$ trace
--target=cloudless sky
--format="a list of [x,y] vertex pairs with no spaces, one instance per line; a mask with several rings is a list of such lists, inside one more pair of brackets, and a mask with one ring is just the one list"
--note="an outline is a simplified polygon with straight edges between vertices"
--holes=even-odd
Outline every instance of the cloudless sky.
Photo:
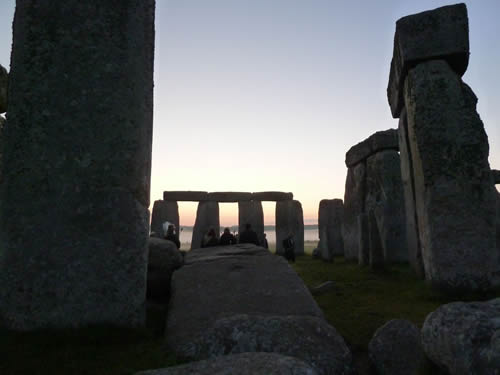
[[[397,127],[397,120],[392,119],[386,97],[386,93],[396,20],[407,15],[454,3],[450,1],[424,0],[341,1],[334,0],[156,0],[155,103],[151,200],[162,199],[163,190],[243,191],[291,191],[302,204],[306,223],[316,223],[319,200],[327,198],[343,198],[346,173],[345,152],[352,146],[377,131]],[[500,169],[500,103],[499,98],[500,68],[500,1],[496,0],[466,1],[469,17],[471,56],[468,70],[464,78],[479,98],[478,109],[489,137],[491,167]],[[0,63],[9,69],[14,0],[0,0]],[[222,225],[237,224],[237,204],[221,204]],[[180,204],[182,225],[194,223],[196,204]],[[265,223],[274,223],[274,204],[265,203]]]

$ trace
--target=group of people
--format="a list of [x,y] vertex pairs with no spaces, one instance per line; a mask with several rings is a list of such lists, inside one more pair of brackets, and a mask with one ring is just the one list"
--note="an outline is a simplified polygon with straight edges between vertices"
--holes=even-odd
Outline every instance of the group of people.
[[202,241],[201,246],[203,248],[214,246],[224,246],[231,245],[239,243],[249,243],[261,246],[267,249],[268,245],[265,232],[261,243],[256,232],[252,229],[251,224],[245,224],[245,230],[237,235],[232,234],[228,227],[225,228],[222,235],[218,239],[216,234],[215,229],[211,228],[204,237]]

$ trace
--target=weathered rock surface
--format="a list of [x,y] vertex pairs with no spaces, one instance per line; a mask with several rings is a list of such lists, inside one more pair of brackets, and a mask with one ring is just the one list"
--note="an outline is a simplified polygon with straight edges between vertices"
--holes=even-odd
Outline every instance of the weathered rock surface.
[[295,272],[282,257],[276,256],[264,249],[250,244],[199,249],[188,252],[185,257],[185,265],[174,273],[172,280],[172,292],[167,323],[166,338],[171,349],[177,351],[213,327],[217,320],[241,314],[285,316],[290,315],[324,317],[322,313],[305,285]]
[[408,122],[408,130],[413,164],[416,204],[421,247],[426,276],[434,286],[456,292],[463,290],[482,290],[490,288],[496,275],[500,272],[499,253],[495,250],[496,232],[496,193],[492,180],[488,160],[489,146],[482,122],[476,111],[477,99],[472,91],[456,74],[444,60],[433,60],[418,65],[409,72],[405,84],[405,99]]
[[348,169],[346,180],[344,200],[343,241],[344,239],[344,255],[347,260],[353,260],[357,259],[359,252],[358,215],[364,212],[365,194],[366,164],[364,162],[356,165]]
[[295,248],[295,254],[300,255],[304,255],[304,230],[303,213],[301,203],[298,201],[295,200],[291,201],[277,201],[275,210],[276,230],[276,250],[277,254],[282,254],[284,250],[282,242],[287,237],[290,232],[294,234]]
[[299,359],[285,356],[274,353],[243,353],[238,354],[223,356],[211,359],[195,362],[173,367],[138,372],[134,375],[236,375],[319,375],[314,369]]
[[173,242],[167,240],[156,238],[149,238],[149,249],[147,273],[147,295],[148,299],[161,300],[168,300],[170,293],[170,289],[171,277],[174,271],[183,265],[183,257],[181,253]]
[[417,326],[407,320],[399,319],[393,319],[377,329],[369,343],[368,349],[370,358],[376,369],[378,374],[387,375],[419,375],[419,369],[423,366],[425,359],[421,343],[420,335],[420,331]]
[[327,281],[323,283],[321,283],[321,284],[311,288],[310,289],[312,295],[321,295],[337,289],[335,282],[331,281]]
[[469,303],[457,302],[444,305],[428,315],[422,328],[422,342],[425,353],[433,362],[451,374],[458,375],[499,375],[500,369],[500,298],[484,302],[473,302]]
[[366,139],[352,147],[347,151],[345,163],[348,168],[352,167],[376,153],[385,150],[393,150],[398,151],[399,149],[397,129],[389,129],[384,131],[380,131],[375,133]]
[[293,200],[293,193],[289,192],[284,192],[269,191],[265,192],[256,192],[252,193],[252,200],[259,201],[284,201]]
[[250,201],[252,198],[252,193],[246,192],[210,192],[212,193],[208,193],[208,200],[220,202],[243,202]]
[[404,105],[403,87],[407,72],[417,64],[427,60],[440,59],[446,60],[457,75],[462,76],[467,69],[469,57],[469,37],[467,9],[465,4],[456,4],[404,17],[396,21],[396,30],[394,40],[394,47],[387,93],[393,117],[398,118]]
[[352,356],[342,337],[322,318],[306,316],[268,316],[243,314],[217,320],[212,327],[194,340],[180,348],[177,354],[183,357],[198,359],[205,359],[230,354],[235,354],[247,352],[273,352],[300,359],[315,369],[318,374],[353,374]]
[[368,215],[365,213],[361,213],[358,217],[358,243],[359,249],[358,260],[358,264],[362,266],[370,264],[370,237]]
[[177,229],[177,235],[179,235],[179,214],[178,203],[173,201],[155,200],[152,211],[151,228],[151,232],[155,233],[160,237],[164,237],[166,233],[163,227],[163,223],[167,221],[175,225]]
[[163,201],[197,201],[199,202],[208,201],[208,192],[200,191],[164,191],[163,196]]
[[8,78],[8,74],[6,70],[3,66],[0,65],[0,113],[3,113],[7,111],[7,92]]
[[258,238],[261,245],[263,244],[264,236],[264,218],[263,209],[261,201],[243,201],[238,203],[239,227],[239,233],[241,233],[245,230],[246,224],[251,224],[252,230],[256,232]]
[[366,212],[373,209],[374,211],[380,233],[380,237],[384,253],[384,258],[386,263],[402,262],[408,262],[408,257],[406,231],[405,203],[401,176],[400,159],[398,152],[391,150],[381,151],[369,157],[366,163],[366,184],[365,207]]
[[193,227],[193,232],[191,244],[191,249],[201,248],[204,237],[212,227],[215,231],[216,235],[219,236],[220,232],[219,206],[217,202],[209,201],[200,201],[198,205],[194,228]]
[[344,245],[342,236],[343,206],[343,201],[340,199],[335,199],[329,200],[325,199],[320,201],[318,213],[318,224],[319,238],[320,240],[318,246],[320,250],[322,259],[326,261],[333,261],[333,255],[343,255],[344,251]]
[[371,268],[375,270],[379,270],[384,268],[385,262],[383,251],[382,241],[380,237],[380,229],[378,226],[376,217],[381,215],[376,215],[373,209],[368,212],[368,220],[369,242],[369,263]]
[[8,125],[4,132],[2,178],[0,193],[0,325],[19,330],[74,327],[98,324],[137,326],[144,324],[145,310],[147,249],[149,233],[149,207],[153,100],[154,0],[132,0],[125,2],[85,2],[72,0],[56,3],[17,0],[16,5],[8,96]]

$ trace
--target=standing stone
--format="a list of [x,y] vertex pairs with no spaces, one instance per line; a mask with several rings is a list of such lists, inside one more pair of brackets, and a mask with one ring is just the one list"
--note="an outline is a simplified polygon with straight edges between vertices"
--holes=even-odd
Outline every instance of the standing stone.
[[330,252],[329,241],[328,235],[330,215],[331,205],[331,200],[324,199],[320,201],[318,213],[318,224],[319,240],[318,247],[320,252],[320,256],[322,260],[329,262],[333,262],[333,252]]
[[379,230],[386,263],[403,262],[407,262],[408,258],[403,190],[402,184],[400,164],[400,158],[397,151],[389,150],[379,152],[369,157],[366,162],[366,186],[365,209],[367,212],[374,208]]
[[149,233],[149,195],[152,131],[154,28],[154,0],[129,0],[125,2],[86,2],[71,0],[62,2],[17,0],[13,29],[13,41],[9,82],[9,114],[4,133],[2,174],[3,180],[0,191],[0,324],[16,331],[52,327],[76,327],[98,324],[137,326],[144,325],[145,311],[147,248]]
[[419,278],[424,279],[425,275],[419,239],[419,233],[416,209],[414,185],[413,168],[411,152],[409,145],[406,109],[404,107],[400,115],[399,126],[399,140],[400,156],[401,178],[403,186],[406,218],[406,235],[408,254],[408,259],[414,271]]
[[322,200],[319,205],[318,218],[319,243],[318,246],[320,250],[322,259],[326,261],[333,261],[333,255],[344,255],[344,246],[342,234],[343,208],[343,201],[340,199],[334,199],[332,200]]
[[366,168],[366,162],[362,162],[352,167],[348,168],[348,170],[345,187],[344,204],[343,236],[344,244],[344,255],[347,260],[356,260],[359,253],[359,246],[358,225],[357,216],[364,211]]
[[192,239],[191,244],[191,249],[200,248],[202,244],[203,238],[212,227],[215,231],[218,237],[220,233],[219,206],[218,202],[210,201],[204,201],[198,203],[197,214],[193,231]]
[[8,78],[8,74],[6,70],[3,66],[0,65],[0,113],[3,113],[7,111],[7,92]]
[[482,122],[476,111],[477,98],[472,91],[456,74],[444,60],[435,60],[419,64],[409,72],[405,84],[405,100],[408,122],[408,135],[412,155],[417,215],[423,261],[427,278],[433,285],[456,292],[463,290],[484,290],[491,287],[493,278],[500,274],[500,261],[496,246],[496,192],[493,184],[488,161],[489,146]]
[[179,236],[179,217],[178,202],[172,201],[156,200],[153,206],[151,224],[151,232],[154,232],[161,237],[165,237],[166,233],[163,227],[163,223],[167,221],[175,225],[177,230],[177,239]]
[[239,233],[242,233],[245,229],[246,223],[250,224],[252,228],[257,234],[260,244],[263,244],[264,234],[264,220],[263,209],[261,201],[243,201],[238,203],[239,215]]
[[370,264],[370,237],[368,217],[367,213],[361,213],[358,217],[359,252],[358,259],[358,264],[363,266]]
[[290,232],[294,234],[295,248],[295,254],[300,255],[304,255],[304,233],[303,212],[302,207],[300,202],[295,200],[291,201],[277,201],[275,215],[276,223],[276,252],[279,254],[285,253],[282,242],[287,237]]
[[368,214],[368,221],[369,243],[369,264],[372,269],[376,270],[384,268],[384,264],[385,262],[384,258],[382,242],[380,236],[380,231],[377,222],[376,218],[376,214],[374,210],[370,210]]

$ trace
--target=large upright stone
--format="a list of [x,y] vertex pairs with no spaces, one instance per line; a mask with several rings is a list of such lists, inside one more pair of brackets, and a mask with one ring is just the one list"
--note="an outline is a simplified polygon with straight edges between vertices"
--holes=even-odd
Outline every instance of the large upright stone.
[[500,273],[500,258],[495,248],[496,224],[496,192],[493,184],[488,161],[489,146],[482,122],[476,111],[477,98],[472,91],[456,74],[444,60],[435,60],[419,64],[409,72],[405,84],[405,99],[408,121],[408,135],[413,163],[416,205],[421,247],[426,276],[434,285],[455,291],[462,290],[483,290],[491,287],[493,278]]
[[6,70],[3,66],[0,65],[0,113],[3,113],[7,111],[7,92],[8,78],[8,74]]
[[396,30],[394,40],[394,47],[387,93],[393,117],[398,118],[404,105],[403,90],[404,82],[409,70],[419,63],[429,60],[442,59],[446,60],[453,70],[461,77],[468,67],[469,52],[468,18],[466,4],[455,4],[457,5],[446,6],[401,18],[396,23]]
[[155,200],[152,211],[151,227],[151,231],[162,237],[166,234],[163,225],[167,221],[175,225],[177,229],[177,238],[179,235],[179,216],[178,203],[174,201]]
[[367,159],[365,209],[367,212],[373,209],[376,216],[384,253],[384,258],[386,263],[402,262],[408,262],[404,201],[400,164],[400,158],[397,151],[389,150],[376,153]]
[[218,237],[220,233],[219,206],[218,202],[210,201],[203,201],[198,204],[196,220],[194,225],[192,238],[191,245],[191,249],[200,248],[204,237],[210,229],[214,229]]
[[276,252],[280,254],[284,253],[283,241],[291,232],[294,236],[295,246],[295,254],[300,255],[304,255],[304,233],[303,210],[300,202],[295,200],[288,201],[277,201],[275,210],[276,230]]
[[359,239],[358,241],[359,245],[358,264],[362,266],[369,265],[370,263],[370,234],[369,229],[370,231],[368,216],[366,213],[361,213],[358,217],[358,233]]
[[371,268],[375,270],[379,270],[384,268],[385,261],[384,257],[382,241],[380,237],[380,229],[378,225],[376,217],[379,216],[374,212],[378,209],[379,210],[382,208],[377,208],[377,209],[369,211],[367,215],[368,225],[369,251],[369,264]]
[[358,256],[359,250],[358,223],[358,215],[364,212],[365,196],[366,163],[362,162],[348,169],[345,187],[344,204],[343,237],[344,243],[344,255],[347,260],[356,260]]
[[263,209],[261,201],[243,201],[238,203],[239,217],[239,233],[242,233],[245,229],[246,224],[250,224],[252,228],[257,234],[260,244],[263,244],[264,234],[264,220]]
[[318,214],[319,246],[321,253],[321,258],[327,261],[332,261],[334,255],[344,255],[344,246],[342,234],[343,210],[343,201],[340,199],[325,200],[320,201]]
[[375,133],[366,139],[347,150],[345,162],[347,167],[352,167],[376,153],[385,150],[392,150],[399,151],[398,137],[398,133],[397,129],[389,129],[384,131],[380,131]]
[[125,2],[86,2],[71,0],[62,2],[17,0],[13,29],[13,41],[9,82],[9,116],[4,130],[2,177],[0,194],[0,324],[12,329],[27,330],[49,327],[76,327],[94,324],[137,326],[144,324],[145,310],[147,246],[149,227],[149,194],[152,132],[154,29],[154,0],[129,0]]

